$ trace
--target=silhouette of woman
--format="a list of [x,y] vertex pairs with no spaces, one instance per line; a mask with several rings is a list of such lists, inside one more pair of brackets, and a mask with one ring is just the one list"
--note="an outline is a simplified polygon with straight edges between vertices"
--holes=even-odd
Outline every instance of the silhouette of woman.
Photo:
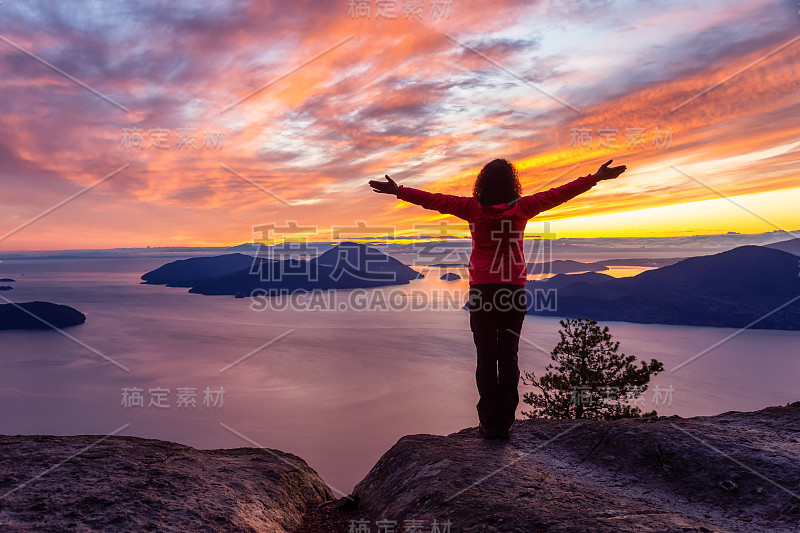
[[472,238],[472,249],[469,265],[470,294],[469,299],[470,325],[477,354],[476,382],[480,398],[477,406],[480,434],[486,438],[508,439],[519,401],[518,388],[520,373],[517,354],[520,334],[527,309],[526,281],[527,267],[523,251],[523,233],[528,220],[539,213],[557,206],[589,190],[600,181],[616,178],[626,170],[625,165],[609,168],[610,160],[592,174],[580,177],[564,185],[526,196],[521,196],[521,188],[515,165],[504,159],[495,159],[484,166],[476,178],[472,197],[433,193],[398,185],[386,174],[386,181],[371,180],[369,184],[375,192],[395,195],[400,199],[445,214],[453,215],[468,222]]

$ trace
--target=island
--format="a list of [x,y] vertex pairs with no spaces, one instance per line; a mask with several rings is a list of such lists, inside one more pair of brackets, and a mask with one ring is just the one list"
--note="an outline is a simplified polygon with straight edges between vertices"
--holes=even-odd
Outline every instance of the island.
[[0,278],[0,282],[5,283],[11,282],[15,282],[15,279],[9,278]]
[[12,330],[19,329],[42,330],[57,328],[63,328],[83,324],[86,320],[86,315],[71,307],[48,302],[36,301],[23,303],[10,303],[0,305],[0,330]]
[[8,291],[13,289],[13,287],[11,286],[0,286],[0,291]]
[[206,295],[232,295],[240,297],[250,296],[256,291],[269,295],[274,295],[312,290],[368,288],[404,284],[424,276],[391,256],[385,254],[375,247],[353,242],[344,242],[310,259],[289,258],[282,259],[280,253],[268,250],[266,254],[251,256],[237,253],[220,256],[195,258],[172,262],[142,276],[146,283],[190,288],[189,292]]
[[446,281],[456,281],[462,279],[460,275],[456,274],[457,273],[448,272],[441,276],[440,279]]
[[749,325],[754,328],[800,330],[800,281],[797,255],[770,247],[748,245],[712,255],[687,258],[670,265],[646,271],[632,277],[616,278],[597,272],[577,274],[559,274],[548,279],[527,282],[528,314],[588,318],[600,321],[614,321],[742,328]]
[[204,280],[213,279],[234,273],[250,267],[253,263],[255,257],[240,253],[232,253],[219,256],[207,257],[198,257],[173,261],[162,266],[141,276],[144,284],[161,284],[173,287],[191,287],[195,284]]

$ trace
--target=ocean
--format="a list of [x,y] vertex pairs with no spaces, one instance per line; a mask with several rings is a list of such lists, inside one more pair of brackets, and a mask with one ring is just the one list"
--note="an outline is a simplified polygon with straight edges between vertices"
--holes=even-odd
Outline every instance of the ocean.
[[[459,307],[466,299],[468,281],[445,282],[438,279],[445,269],[421,269],[430,276],[399,287],[339,292],[334,299],[282,303],[190,294],[184,289],[140,284],[140,275],[172,259],[149,258],[12,260],[0,263],[0,277],[15,277],[14,290],[1,294],[14,302],[41,300],[71,305],[87,315],[87,323],[63,331],[0,331],[0,431],[5,434],[125,435],[173,441],[204,449],[256,446],[278,449],[303,457],[340,495],[348,492],[402,435],[422,433],[445,435],[477,424],[474,350],[466,312]],[[751,330],[605,322],[624,353],[663,361],[666,370],[654,378],[639,406],[663,415],[697,416],[758,409],[800,400],[800,331]],[[558,342],[558,318],[527,316],[520,344],[520,369],[542,372],[549,361],[548,351]],[[521,394],[533,389],[520,385]]]

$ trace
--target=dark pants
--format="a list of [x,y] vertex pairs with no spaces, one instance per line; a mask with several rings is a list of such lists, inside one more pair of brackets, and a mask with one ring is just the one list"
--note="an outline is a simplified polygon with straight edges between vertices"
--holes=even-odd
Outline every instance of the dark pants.
[[518,363],[518,350],[519,338],[527,308],[525,287],[521,285],[505,284],[475,284],[470,287],[469,309],[470,313],[470,326],[477,352],[476,380],[480,399],[477,405],[479,419],[484,428],[491,430],[502,430],[510,428],[513,423],[519,401],[518,386],[520,375]]

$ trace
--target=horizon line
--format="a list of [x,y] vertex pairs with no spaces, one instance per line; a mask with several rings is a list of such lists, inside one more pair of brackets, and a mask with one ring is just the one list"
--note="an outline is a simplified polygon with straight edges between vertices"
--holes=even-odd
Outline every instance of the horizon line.
[[[170,250],[213,249],[228,249],[251,245],[275,246],[289,242],[304,242],[309,245],[334,245],[346,242],[352,242],[370,244],[376,241],[390,241],[394,244],[410,244],[414,242],[437,241],[471,242],[471,237],[424,235],[426,236],[376,236],[355,238],[308,240],[285,240],[279,243],[271,244],[266,244],[262,242],[240,242],[236,244],[215,244],[140,246],[97,248],[37,249],[0,250],[0,256],[7,254],[40,253],[48,252],[52,253],[127,250]],[[769,232],[751,233],[732,232],[718,233],[700,233],[688,235],[648,236],[614,236],[592,237],[545,237],[537,233],[525,234],[523,241],[540,240],[567,241],[601,241],[610,239],[619,240],[645,240],[658,239],[662,240],[706,237],[765,236],[775,234],[788,233],[782,230],[774,230]],[[800,229],[794,231],[800,233]],[[790,238],[783,240],[794,240]]]

